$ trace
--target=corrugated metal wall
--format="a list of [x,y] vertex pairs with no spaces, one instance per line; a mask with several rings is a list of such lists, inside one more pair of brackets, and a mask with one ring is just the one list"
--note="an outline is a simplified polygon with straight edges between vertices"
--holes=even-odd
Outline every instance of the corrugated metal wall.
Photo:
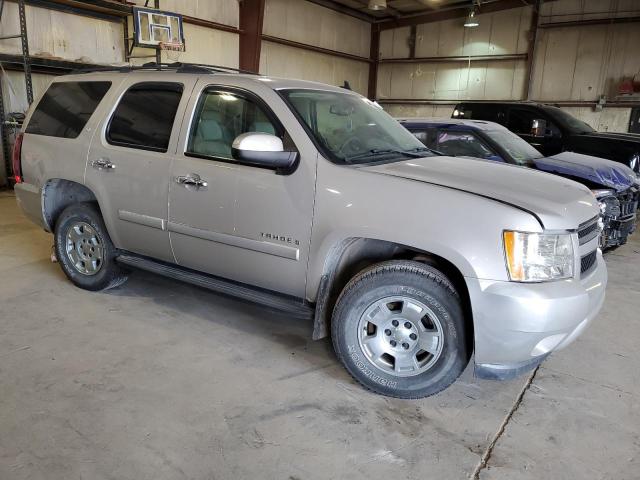
[[[497,61],[424,62],[409,64],[381,64],[379,68],[378,85],[378,98],[446,100],[473,99],[519,99],[523,97],[526,65],[525,60]],[[531,20],[531,8],[518,8],[480,16],[480,27],[471,29],[464,28],[462,18],[419,25],[416,34],[415,58],[525,54],[528,48],[527,33]],[[381,35],[380,59],[409,58],[409,27],[383,31]]]
[[[266,0],[263,33],[267,35],[367,58],[369,57],[370,27],[368,23],[302,0]],[[278,44],[263,40],[261,51],[260,72],[269,75],[318,81],[341,86],[345,80],[349,81],[352,89],[366,95],[369,66],[367,62],[348,59]]]
[[[531,99],[542,101],[596,101],[602,94],[613,100],[622,79],[640,72],[640,23],[611,23],[607,24],[543,28],[539,28],[531,86]],[[378,80],[378,95],[380,99],[451,100],[465,99],[484,100],[520,100],[526,98],[526,60],[510,61],[489,61],[405,64],[384,64],[380,66]],[[462,19],[424,24],[417,28],[416,57],[521,54],[527,52],[532,9],[524,7],[479,16],[480,26],[472,29],[464,28]],[[635,16],[640,15],[640,0],[557,0],[544,3],[540,13],[540,23],[565,22]],[[630,113],[629,108],[609,108],[596,112],[590,106],[565,108],[599,130],[627,131]],[[409,54],[409,28],[384,31],[381,40],[381,58],[407,58]],[[445,105],[386,104],[385,108],[394,115],[415,116],[449,116],[455,101]]]

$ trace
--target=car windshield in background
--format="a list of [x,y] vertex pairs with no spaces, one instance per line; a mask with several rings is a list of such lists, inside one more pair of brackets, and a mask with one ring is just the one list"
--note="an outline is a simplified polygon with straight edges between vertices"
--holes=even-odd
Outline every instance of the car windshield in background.
[[496,130],[487,130],[484,133],[491,138],[494,142],[502,147],[518,165],[530,165],[534,159],[542,158],[543,156],[540,152],[520,137],[512,132]]
[[413,157],[430,156],[434,154],[378,105],[365,97],[349,93],[304,89],[306,90],[285,90],[281,92],[284,97],[301,118],[323,153],[331,161],[341,164],[382,163],[402,160]]
[[591,133],[596,131],[586,123],[576,118],[570,114],[556,107],[547,106],[545,109],[548,113],[560,123],[568,127],[571,131],[571,133],[578,134]]

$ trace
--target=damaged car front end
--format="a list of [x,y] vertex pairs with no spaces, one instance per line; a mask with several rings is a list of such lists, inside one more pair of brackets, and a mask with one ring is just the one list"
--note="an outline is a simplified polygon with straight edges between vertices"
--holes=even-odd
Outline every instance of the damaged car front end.
[[443,119],[400,119],[401,124],[415,135],[428,147],[450,156],[459,156],[481,158],[486,160],[503,162],[534,169],[561,176],[583,184],[591,190],[599,203],[601,214],[598,223],[601,231],[600,248],[604,249],[617,247],[626,243],[628,236],[635,231],[637,222],[637,213],[640,197],[640,177],[630,168],[622,164],[605,159],[566,151],[546,157],[517,135],[496,123],[477,120]]
[[627,237],[635,231],[637,222],[637,215],[640,187],[635,186],[621,192],[617,192],[612,189],[602,189],[592,190],[599,203],[601,212],[600,225],[601,231],[600,244],[601,248],[610,248],[622,245],[627,242]]
[[640,178],[630,169],[622,165],[603,159],[571,152],[563,152],[554,156],[538,158],[533,160],[537,169],[571,178],[589,187],[599,203],[601,214],[599,223],[601,228],[600,247],[604,249],[617,247],[626,243],[628,236],[635,231],[637,223],[637,213],[640,197]]

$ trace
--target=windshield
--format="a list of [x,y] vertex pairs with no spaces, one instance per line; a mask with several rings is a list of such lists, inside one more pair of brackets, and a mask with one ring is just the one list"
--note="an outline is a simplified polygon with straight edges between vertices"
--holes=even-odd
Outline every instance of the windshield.
[[388,162],[401,160],[411,157],[432,155],[428,149],[408,131],[382,109],[379,105],[364,97],[352,93],[314,90],[286,90],[281,92],[291,107],[304,122],[309,132],[328,159],[338,164],[357,164],[375,162]]
[[576,134],[591,133],[596,131],[586,123],[574,117],[570,114],[556,107],[548,106],[544,108],[546,112],[572,133]]
[[512,132],[496,130],[488,130],[483,132],[494,141],[498,145],[509,154],[512,159],[519,165],[528,165],[535,159],[542,158],[543,156],[540,152],[520,137]]

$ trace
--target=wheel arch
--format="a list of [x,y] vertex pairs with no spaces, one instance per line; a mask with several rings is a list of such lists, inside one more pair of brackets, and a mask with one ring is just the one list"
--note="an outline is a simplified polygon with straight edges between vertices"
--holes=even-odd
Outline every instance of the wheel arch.
[[101,211],[98,200],[94,193],[86,186],[78,182],[60,178],[54,178],[46,181],[42,189],[42,206],[45,229],[49,232],[53,232],[58,218],[62,211],[70,205],[77,203],[88,202],[95,203],[99,211]]
[[329,335],[331,315],[339,294],[350,279],[365,268],[377,263],[388,260],[415,260],[429,265],[441,271],[452,283],[461,299],[465,320],[465,326],[469,333],[468,337],[471,349],[474,336],[473,318],[469,293],[464,277],[460,268],[451,261],[437,254],[406,245],[389,241],[362,237],[349,237],[332,246],[325,260],[324,268],[317,291],[313,333],[313,340],[321,339]]

